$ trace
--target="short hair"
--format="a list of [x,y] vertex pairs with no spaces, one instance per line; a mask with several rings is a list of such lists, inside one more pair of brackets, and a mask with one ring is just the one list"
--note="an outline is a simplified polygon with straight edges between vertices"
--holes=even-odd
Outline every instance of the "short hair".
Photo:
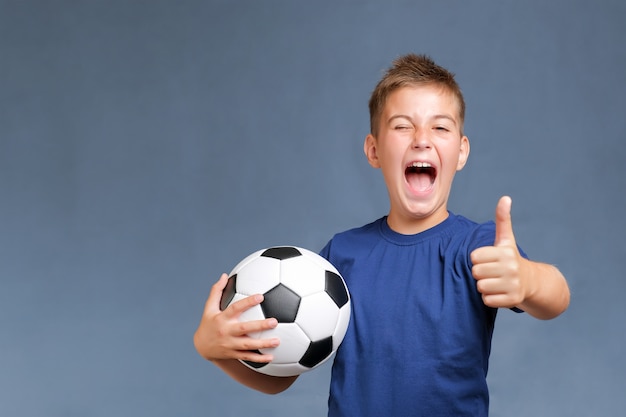
[[461,90],[454,77],[453,73],[438,65],[428,55],[419,55],[411,53],[399,57],[393,61],[392,65],[386,72],[373,91],[369,100],[370,122],[370,128],[373,135],[378,133],[381,115],[386,101],[391,93],[402,87],[429,84],[437,84],[445,88],[456,97],[459,105],[459,114],[462,133],[465,114],[465,103]]

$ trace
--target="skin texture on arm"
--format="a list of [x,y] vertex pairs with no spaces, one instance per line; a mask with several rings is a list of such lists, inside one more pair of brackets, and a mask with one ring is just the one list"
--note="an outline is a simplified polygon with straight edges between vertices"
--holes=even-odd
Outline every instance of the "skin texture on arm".
[[534,317],[539,319],[548,320],[558,316],[567,309],[570,299],[570,292],[564,277],[558,269],[552,265],[524,260],[527,266],[528,293],[523,302],[516,306],[525,311]]
[[298,376],[288,377],[277,377],[263,374],[255,371],[245,366],[237,360],[227,360],[213,360],[212,362],[233,379],[241,384],[266,394],[277,394],[284,391],[294,383]]
[[223,291],[229,277],[223,273],[219,280],[213,285],[205,306],[201,321],[194,335],[194,345],[198,353],[204,358],[212,362],[233,379],[248,387],[267,394],[274,394],[285,391],[298,377],[275,377],[259,373],[243,365],[239,360],[245,360],[257,362],[270,362],[274,357],[255,352],[256,350],[278,346],[279,340],[275,338],[267,339],[255,339],[248,336],[249,333],[258,332],[276,327],[277,323],[276,319],[269,319],[245,322],[237,320],[243,312],[263,301],[263,296],[259,294],[251,296],[232,304],[222,312],[219,306]]
[[546,320],[557,317],[567,309],[570,299],[570,292],[566,280],[560,271],[552,265],[531,261],[522,257],[518,251],[513,232],[511,217],[511,198],[505,196],[499,200],[496,210],[496,234],[494,245],[476,249],[470,256],[473,264],[472,273],[477,282],[478,291],[482,294],[484,303],[489,306],[499,308],[506,308],[517,307],[523,310],[535,318]]

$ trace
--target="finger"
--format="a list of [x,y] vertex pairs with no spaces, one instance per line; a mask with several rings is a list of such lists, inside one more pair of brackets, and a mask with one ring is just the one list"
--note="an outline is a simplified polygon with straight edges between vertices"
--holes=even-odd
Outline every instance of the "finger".
[[488,278],[477,281],[477,288],[479,292],[485,295],[508,294],[515,290],[515,283],[505,279],[493,278]]
[[511,213],[512,201],[509,196],[504,196],[499,199],[496,209],[495,224],[495,237],[494,246],[502,246],[515,244],[515,240],[513,232]]
[[483,294],[482,298],[485,305],[494,308],[514,308],[517,304],[509,295],[505,294]]
[[494,262],[489,262],[482,264],[477,264],[472,267],[472,273],[473,277],[477,280],[483,280],[491,278],[499,277],[500,268],[498,264]]
[[261,303],[264,299],[263,295],[259,294],[255,294],[231,303],[224,311],[229,318],[235,318],[241,316],[244,312],[257,305]]
[[241,351],[237,358],[244,361],[260,363],[269,363],[274,359],[273,355],[269,354],[264,354],[257,350],[248,350],[246,351]]
[[205,304],[204,312],[219,311],[219,307],[222,294],[228,282],[228,275],[224,273],[220,277],[218,281],[213,285],[209,295]]
[[494,247],[488,246],[484,246],[486,247],[481,247],[476,249],[471,252],[470,257],[471,262],[475,266],[486,263],[497,262],[498,260],[498,253]]
[[[244,355],[254,352],[259,355],[263,353],[271,356],[271,352],[260,352],[264,350],[276,348],[280,343],[279,337],[268,337],[258,338],[250,335],[275,328],[277,324],[275,319],[264,320],[242,323],[237,327],[233,336],[231,348],[239,352],[240,355]],[[270,356],[267,356],[267,359],[259,359],[245,358],[243,359],[264,362],[272,360]],[[238,355],[238,360],[243,358]]]
[[[232,332],[234,336],[239,336],[239,337],[253,334],[258,333],[276,328],[278,323],[276,319],[272,318],[267,319],[247,321],[245,322],[237,322],[236,326],[234,326]],[[264,340],[277,339],[275,338],[268,338]],[[254,340],[260,340],[259,338]]]

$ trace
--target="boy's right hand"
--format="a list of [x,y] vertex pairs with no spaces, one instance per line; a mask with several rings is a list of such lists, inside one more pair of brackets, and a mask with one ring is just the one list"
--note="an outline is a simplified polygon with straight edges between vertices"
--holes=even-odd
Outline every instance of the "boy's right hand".
[[273,359],[272,355],[254,352],[264,348],[272,348],[278,346],[279,342],[278,338],[264,339],[254,339],[247,334],[271,329],[277,327],[277,322],[275,318],[240,323],[239,318],[242,313],[252,307],[259,304],[263,301],[263,296],[259,294],[251,296],[231,304],[224,311],[220,311],[220,301],[228,280],[227,274],[222,274],[219,280],[214,284],[208,297],[200,323],[194,335],[194,345],[199,354],[206,359],[211,361],[229,359],[234,359],[257,362],[269,362]]

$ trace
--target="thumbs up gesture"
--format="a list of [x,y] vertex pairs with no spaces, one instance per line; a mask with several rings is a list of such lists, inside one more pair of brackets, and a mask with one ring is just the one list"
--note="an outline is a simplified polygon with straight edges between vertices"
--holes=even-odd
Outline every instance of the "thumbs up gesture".
[[524,279],[527,275],[525,270],[528,266],[527,261],[520,254],[516,244],[511,221],[511,209],[512,201],[510,197],[506,196],[500,199],[496,207],[495,224],[495,238],[493,246],[482,247],[473,251],[470,256],[473,264],[472,273],[477,282],[477,289],[482,295],[483,301],[487,306],[509,308],[518,306],[524,301],[527,292],[526,283]]

